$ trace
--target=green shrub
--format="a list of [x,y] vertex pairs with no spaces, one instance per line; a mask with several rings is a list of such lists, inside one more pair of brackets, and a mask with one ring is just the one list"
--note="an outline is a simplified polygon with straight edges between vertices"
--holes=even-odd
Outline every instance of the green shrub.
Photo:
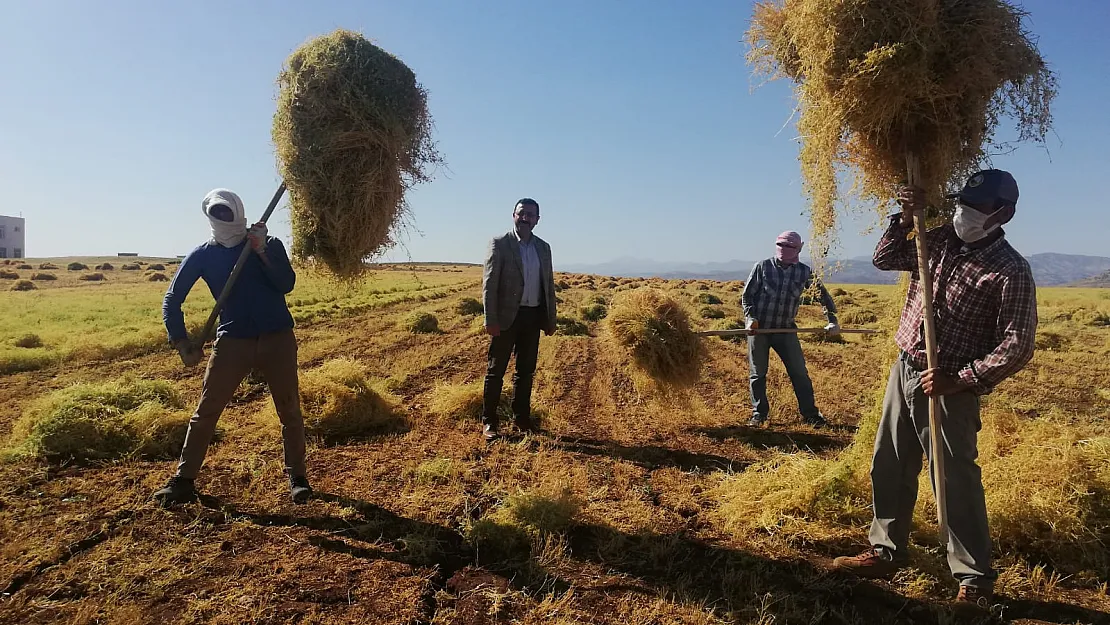
[[719,305],[723,303],[719,297],[710,293],[700,293],[695,298],[695,303],[710,305]]
[[484,313],[484,305],[478,300],[471,297],[465,297],[460,300],[456,306],[456,312],[461,315],[466,316],[478,315]]
[[406,319],[405,326],[411,333],[439,333],[438,319],[433,314],[423,312],[413,314]]

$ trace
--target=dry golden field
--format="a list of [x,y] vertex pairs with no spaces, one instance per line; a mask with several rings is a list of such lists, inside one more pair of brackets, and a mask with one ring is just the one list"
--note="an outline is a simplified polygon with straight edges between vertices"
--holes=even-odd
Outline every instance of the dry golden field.
[[[829,569],[832,558],[865,547],[869,512],[867,463],[901,298],[897,287],[833,285],[843,326],[883,329],[877,337],[854,335],[837,342],[803,339],[819,406],[834,426],[819,431],[801,425],[784,367],[772,357],[770,427],[749,429],[746,344],[707,337],[708,363],[690,392],[662,396],[637,375],[598,322],[615,293],[653,283],[686,302],[699,327],[723,327],[739,318],[740,282],[644,280],[560,274],[560,334],[542,340],[533,404],[546,432],[483,445],[475,413],[488,343],[470,298],[480,298],[480,268],[460,265],[383,266],[357,287],[338,287],[303,274],[288,301],[297,320],[305,411],[313,434],[307,461],[317,498],[300,507],[288,500],[277,421],[262,382],[249,377],[221,420],[221,432],[197,481],[203,501],[171,511],[153,506],[148,497],[171,475],[184,421],[199,396],[202,369],[186,370],[165,343],[159,307],[167,283],[150,280],[152,262],[123,272],[121,259],[79,259],[91,268],[39,270],[40,258],[0,283],[0,623],[466,623],[807,623],[955,623],[948,601],[957,590],[937,543],[928,488],[922,488],[912,565],[890,582],[859,581]],[[980,450],[999,571],[997,606],[980,622],[1109,623],[1110,609],[1110,289],[1042,289],[1039,349],[1032,364],[985,400]],[[49,419],[96,403],[117,402],[119,433],[66,430],[80,419]],[[202,325],[212,299],[198,284],[185,307],[190,328]],[[39,272],[57,275],[24,292],[8,288]],[[105,260],[104,280],[79,280]],[[802,320],[819,324],[820,309],[804,306]]]

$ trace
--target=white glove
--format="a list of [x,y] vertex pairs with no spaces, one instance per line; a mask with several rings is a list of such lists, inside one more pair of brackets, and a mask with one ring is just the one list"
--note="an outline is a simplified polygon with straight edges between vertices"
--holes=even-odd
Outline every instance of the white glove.
[[266,244],[268,231],[266,224],[262,222],[258,222],[252,226],[248,231],[248,238],[254,251],[260,253],[264,252]]
[[827,334],[836,336],[840,334],[840,328],[839,323],[831,322],[826,325],[824,329]]
[[745,318],[745,329],[750,330],[759,329],[759,324],[757,319],[751,318]]

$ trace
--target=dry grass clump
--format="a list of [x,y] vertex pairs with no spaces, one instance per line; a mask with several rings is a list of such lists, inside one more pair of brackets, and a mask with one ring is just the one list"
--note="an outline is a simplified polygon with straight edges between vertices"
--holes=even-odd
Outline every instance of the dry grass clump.
[[851,325],[859,325],[872,323],[876,323],[879,319],[876,313],[867,309],[855,309],[849,310],[842,313],[839,320],[844,324]]
[[19,280],[12,285],[10,289],[12,291],[27,291],[36,290],[37,286],[30,280],[24,279],[23,280]]
[[159,272],[155,272],[147,276],[147,280],[151,282],[164,282],[169,280],[165,273]]
[[676,300],[659,290],[646,288],[621,293],[614,300],[606,320],[607,329],[616,344],[630,355],[634,364],[655,381],[667,383],[688,383],[696,380],[705,353],[702,345],[692,329],[686,309]]
[[431,179],[428,168],[441,162],[431,138],[432,121],[427,108],[427,95],[405,63],[352,31],[340,30],[306,41],[291,54],[277,80],[280,88],[272,132],[282,175],[289,191],[293,232],[292,251],[297,257],[319,261],[340,278],[359,276],[366,269],[363,260],[395,244],[391,232],[406,211],[405,192],[414,185]]
[[[483,392],[484,388],[482,380],[466,384],[442,384],[437,386],[428,407],[430,413],[440,417],[456,419],[466,421],[480,421],[484,406]],[[511,401],[506,384],[499,402],[498,413],[503,417],[511,417]]]
[[20,274],[14,271],[6,270],[0,270],[0,279],[17,280],[20,278]]
[[468,316],[483,314],[484,307],[481,301],[471,297],[464,297],[456,304],[456,312],[461,315]]
[[139,271],[143,268],[139,264],[135,263],[129,263],[121,265],[121,270],[126,271]]
[[[306,371],[300,376],[299,389],[306,430],[306,434],[327,443],[338,443],[369,436],[395,432],[405,427],[405,420],[400,401],[381,385],[372,384],[367,378],[365,369],[353,360],[341,358],[328,361],[316,368]],[[276,423],[278,418],[275,409],[270,405],[267,413]]]
[[404,322],[404,327],[409,331],[413,333],[439,333],[440,331],[437,318],[430,313],[424,312],[417,312],[406,318]]
[[95,265],[94,269],[98,271],[107,271],[114,270],[114,266],[110,263],[103,263]]
[[57,280],[57,276],[55,274],[42,272],[36,272],[31,275],[31,280],[36,281],[48,281]]
[[695,302],[699,304],[712,305],[719,305],[723,303],[719,296],[709,293],[699,293],[695,298]]
[[106,278],[104,274],[99,272],[84,274],[77,279],[85,281],[104,281]]
[[17,269],[22,270],[31,270],[35,268],[33,266],[29,264],[24,263],[19,265],[18,264]]
[[72,262],[67,265],[67,270],[72,271],[86,271],[89,269],[87,265],[79,262]]
[[32,349],[42,347],[43,343],[40,337],[36,334],[29,333],[12,342],[13,346],[20,348]]
[[1043,419],[1028,421],[1010,412],[999,412],[985,424],[980,443],[981,463],[992,536],[1001,552],[1016,552],[1032,562],[1049,562],[1056,570],[1073,572],[1083,569],[1094,570],[1105,580],[1110,574],[1110,555],[1105,547],[1110,541],[1110,436],[1086,437],[1073,427]]
[[555,282],[555,289],[557,292],[571,288],[570,284],[566,279],[562,279]]
[[824,259],[835,223],[838,169],[852,168],[856,179],[852,191],[860,200],[884,206],[905,177],[907,152],[915,153],[921,165],[921,181],[932,206],[941,206],[944,185],[961,183],[986,158],[985,144],[994,143],[1000,117],[1014,118],[1019,141],[1030,140],[1043,143],[1051,124],[1050,104],[1056,94],[1056,78],[1041,57],[1030,34],[1022,25],[1025,12],[1003,0],[965,0],[957,3],[926,0],[778,0],[757,3],[746,39],[751,46],[748,57],[758,73],[770,78],[788,77],[795,83],[800,112],[798,130],[803,139],[800,157],[805,190],[809,199],[815,240],[809,245],[815,256]]
[[722,319],[726,317],[725,312],[719,308],[711,306],[705,306],[700,309],[699,314],[702,318],[709,319]]
[[39,265],[39,270],[57,270],[59,266],[57,266],[52,263],[47,262]]
[[1035,341],[1035,347],[1039,350],[1053,350],[1051,351],[1066,350],[1071,344],[1071,339],[1058,333],[1049,331],[1037,331]]
[[562,316],[558,316],[556,320],[556,334],[568,336],[589,336],[589,327],[585,324],[571,317]]
[[494,556],[504,557],[527,549],[531,544],[538,543],[551,535],[564,532],[572,526],[582,506],[582,502],[567,488],[557,491],[551,489],[538,488],[508,496],[496,510],[475,522],[468,528],[467,537],[482,551],[492,552]]
[[579,312],[581,316],[585,321],[596,322],[606,317],[608,313],[608,307],[603,303],[595,302],[582,307],[581,307]]
[[165,271],[166,269],[165,265],[160,263],[154,263],[147,266],[147,270],[152,271]]
[[172,385],[164,381],[124,379],[100,384],[80,384],[54,392],[34,401],[15,424],[5,456],[12,459],[35,458],[51,461],[75,461],[114,459],[136,456],[165,459],[175,458],[183,443],[190,415],[184,411],[182,399]]

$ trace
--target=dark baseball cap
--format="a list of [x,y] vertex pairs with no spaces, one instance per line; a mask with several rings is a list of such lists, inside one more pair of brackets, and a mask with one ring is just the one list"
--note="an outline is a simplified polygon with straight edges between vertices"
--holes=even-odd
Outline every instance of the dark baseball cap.
[[973,174],[967,181],[959,193],[948,195],[948,199],[959,199],[969,204],[976,205],[995,205],[999,199],[1016,205],[1019,195],[1017,183],[1013,176],[1007,171],[995,169],[988,169]]

